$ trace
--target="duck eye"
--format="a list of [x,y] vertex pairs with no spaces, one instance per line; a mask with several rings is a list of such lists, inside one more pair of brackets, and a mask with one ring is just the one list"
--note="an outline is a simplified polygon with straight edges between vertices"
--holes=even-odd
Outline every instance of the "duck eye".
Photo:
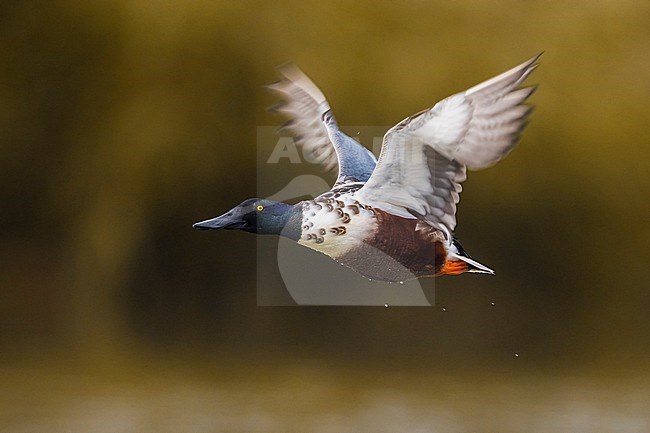
[[262,212],[264,210],[264,206],[262,205],[258,205],[257,204],[256,209],[258,212]]

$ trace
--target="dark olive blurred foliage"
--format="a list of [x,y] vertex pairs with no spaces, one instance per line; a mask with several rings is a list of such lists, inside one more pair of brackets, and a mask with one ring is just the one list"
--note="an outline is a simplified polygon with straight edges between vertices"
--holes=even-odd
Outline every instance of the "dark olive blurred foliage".
[[[216,359],[223,354],[250,360],[267,353],[342,359],[355,364],[391,362],[482,367],[514,361],[530,366],[650,369],[649,217],[648,130],[650,87],[650,5],[634,1],[524,2],[319,2],[141,1],[4,1],[0,4],[0,158],[0,351],[3,357],[90,356],[108,359],[132,352],[189,353]],[[246,233],[208,233],[191,230],[192,222],[217,214],[256,194],[256,127],[282,121],[264,110],[274,101],[261,87],[275,80],[275,66],[291,60],[299,64],[325,91],[342,125],[390,125],[440,99],[520,63],[544,49],[541,65],[529,81],[541,84],[533,100],[537,108],[519,149],[495,168],[470,175],[461,198],[458,234],[472,255],[498,271],[496,277],[465,276],[435,280],[436,308],[265,308],[256,306],[255,237]],[[289,181],[294,173],[277,172],[280,183]],[[259,284],[282,284],[275,274]],[[434,280],[423,283],[432,291]]]

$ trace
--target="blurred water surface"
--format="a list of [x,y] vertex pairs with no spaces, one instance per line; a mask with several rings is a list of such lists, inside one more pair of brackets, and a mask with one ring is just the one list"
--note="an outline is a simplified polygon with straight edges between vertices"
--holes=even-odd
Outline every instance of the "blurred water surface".
[[96,371],[24,369],[0,372],[3,381],[12,385],[10,394],[3,390],[0,394],[0,417],[5,431],[20,432],[44,431],[117,433],[161,431],[204,432],[226,431],[233,432],[308,431],[313,432],[402,431],[417,432],[482,431],[519,432],[645,432],[650,427],[648,377],[624,380],[620,378],[597,379],[591,374],[528,376],[487,375],[472,373],[442,372],[425,369],[405,373],[370,367],[361,371],[338,365],[323,365],[316,361],[305,364],[272,358],[261,365],[198,366],[194,363],[132,370],[117,376]]

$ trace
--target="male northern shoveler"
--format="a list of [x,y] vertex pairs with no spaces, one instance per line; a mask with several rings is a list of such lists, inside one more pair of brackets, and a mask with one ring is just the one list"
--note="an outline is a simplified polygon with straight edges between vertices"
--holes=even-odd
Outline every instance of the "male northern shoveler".
[[326,169],[338,166],[338,177],[331,190],[313,199],[291,204],[256,198],[247,200],[221,216],[193,224],[196,229],[236,229],[261,234],[282,235],[323,253],[369,278],[386,281],[400,281],[423,277],[460,274],[466,272],[494,274],[492,270],[472,259],[453,236],[456,220],[455,214],[462,182],[466,179],[466,169],[478,170],[490,167],[508,154],[517,143],[532,110],[524,101],[534,92],[535,86],[520,88],[521,84],[537,66],[539,55],[508,71],[467,90],[444,99],[430,108],[408,117],[386,132],[378,162],[373,154],[339,129],[325,96],[308,77],[293,65],[281,68],[282,80],[269,87],[284,99],[276,110],[290,118],[285,127],[293,134],[297,145],[319,157]]

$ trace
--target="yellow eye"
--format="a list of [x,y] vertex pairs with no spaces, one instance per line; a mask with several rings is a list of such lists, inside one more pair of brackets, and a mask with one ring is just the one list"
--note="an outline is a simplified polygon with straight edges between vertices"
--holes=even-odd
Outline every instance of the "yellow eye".
[[264,210],[264,206],[262,205],[258,205],[257,204],[256,209],[258,212],[262,212]]

